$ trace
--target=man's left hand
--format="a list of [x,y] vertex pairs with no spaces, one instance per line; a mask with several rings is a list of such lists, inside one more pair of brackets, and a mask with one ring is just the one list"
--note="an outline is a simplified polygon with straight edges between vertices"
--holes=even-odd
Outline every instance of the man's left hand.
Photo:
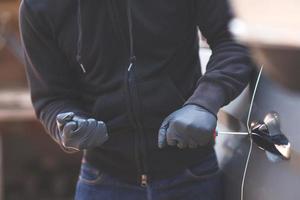
[[182,108],[174,112],[167,117],[163,122],[161,126],[159,131],[158,144],[159,148],[163,148],[167,145],[173,146],[177,145],[179,149],[180,148],[196,148],[200,146],[205,146],[213,143],[214,139],[214,132],[216,128],[217,119],[212,113],[202,107],[195,105],[187,105]]

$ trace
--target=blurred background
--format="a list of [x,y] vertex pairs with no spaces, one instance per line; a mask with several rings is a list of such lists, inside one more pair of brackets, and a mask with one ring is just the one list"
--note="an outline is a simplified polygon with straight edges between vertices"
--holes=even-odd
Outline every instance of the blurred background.
[[[280,114],[282,131],[291,141],[293,149],[291,162],[274,163],[268,160],[264,152],[255,148],[249,167],[249,176],[253,179],[247,179],[245,183],[246,196],[248,200],[270,200],[283,199],[294,200],[299,199],[300,191],[295,188],[300,188],[300,136],[298,127],[300,116],[300,36],[300,0],[232,0],[231,2],[239,18],[231,24],[231,28],[237,39],[250,47],[258,66],[265,65],[264,74],[260,82],[253,112],[252,119],[262,119],[266,113],[274,110]],[[0,0],[0,200],[4,199],[8,200],[23,199],[61,200],[72,199],[79,171],[81,154],[65,154],[52,140],[36,120],[31,106],[29,92],[27,87],[22,50],[20,42],[18,26],[18,14],[19,0]],[[229,152],[229,171],[225,175],[228,184],[226,200],[237,200],[240,196],[240,180],[249,144],[248,140],[235,137],[229,141],[221,140],[217,144],[223,152]],[[249,105],[249,100],[252,94],[248,87],[238,98],[222,110],[239,120],[245,122]],[[202,40],[200,53],[203,71],[211,53],[206,43]],[[219,121],[227,121],[225,117]]]
[[24,67],[23,55],[19,36],[18,23],[18,9],[20,1],[16,0],[0,0],[0,199],[12,200],[29,199],[59,200],[72,199],[75,185],[78,177],[81,154],[68,155],[63,152],[50,138],[44,131],[40,124],[36,120],[31,106],[29,92],[27,86]]

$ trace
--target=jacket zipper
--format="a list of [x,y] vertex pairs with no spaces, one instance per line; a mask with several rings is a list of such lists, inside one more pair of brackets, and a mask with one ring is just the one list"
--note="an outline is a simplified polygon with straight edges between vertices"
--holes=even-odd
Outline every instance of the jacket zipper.
[[148,172],[146,160],[146,153],[145,138],[143,129],[142,125],[140,121],[140,103],[138,94],[135,81],[134,72],[136,58],[135,57],[134,47],[133,32],[132,15],[131,4],[131,0],[127,0],[127,11],[128,23],[128,27],[130,43],[129,45],[130,49],[130,63],[129,67],[127,71],[127,83],[129,96],[130,114],[132,118],[133,123],[135,127],[135,133],[136,141],[135,139],[136,151],[136,155],[138,170],[140,173],[140,180],[138,180],[141,184],[142,187],[146,187],[148,184],[148,177],[147,172]]
[[140,121],[140,116],[139,101],[137,92],[135,79],[134,75],[134,71],[133,71],[135,66],[134,59],[131,59],[131,62],[128,68],[127,73],[127,83],[128,93],[130,112],[131,117],[134,124],[136,140],[135,139],[136,147],[136,151],[138,152],[135,152],[137,156],[138,168],[140,175],[140,180],[137,181],[140,182],[140,183],[142,187],[146,187],[148,184],[148,180],[147,169],[145,159],[145,143],[144,145],[145,138],[144,133],[141,122]]

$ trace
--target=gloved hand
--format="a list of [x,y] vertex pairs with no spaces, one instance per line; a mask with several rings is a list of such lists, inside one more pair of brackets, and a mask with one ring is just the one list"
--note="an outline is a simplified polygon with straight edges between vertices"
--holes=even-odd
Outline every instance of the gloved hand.
[[214,132],[216,128],[217,119],[214,115],[207,110],[199,106],[195,105],[187,105],[169,115],[163,122],[159,131],[158,144],[159,148],[163,148],[167,145],[174,146],[176,145],[180,148],[196,148],[199,146],[204,146],[210,144],[214,141]]
[[75,150],[79,151],[80,150],[89,149],[101,146],[104,142],[108,140],[108,135],[106,125],[101,121],[97,121],[94,119],[86,119],[76,116],[72,111],[67,113],[62,113],[57,115],[56,119],[62,144],[65,149],[70,150]]

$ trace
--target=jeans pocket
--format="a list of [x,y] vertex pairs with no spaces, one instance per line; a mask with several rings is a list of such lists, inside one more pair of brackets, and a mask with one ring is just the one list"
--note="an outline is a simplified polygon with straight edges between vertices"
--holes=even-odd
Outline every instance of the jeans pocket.
[[98,169],[94,167],[87,163],[83,163],[81,166],[81,168],[79,178],[79,182],[81,182],[90,185],[95,185],[99,184],[103,181],[104,175],[105,174]]
[[218,164],[217,158],[216,158],[215,154],[211,155],[210,155],[208,159],[203,160],[201,163],[194,166],[190,167],[185,170],[185,174],[190,178],[197,180],[202,180],[206,179],[211,178],[220,174],[220,170]]

